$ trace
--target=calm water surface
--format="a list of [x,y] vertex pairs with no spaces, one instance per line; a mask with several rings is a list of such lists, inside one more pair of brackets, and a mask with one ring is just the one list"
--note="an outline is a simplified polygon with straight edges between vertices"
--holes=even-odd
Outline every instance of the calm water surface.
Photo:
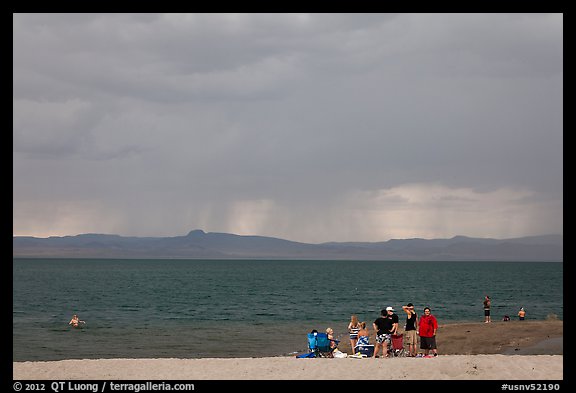
[[[322,330],[329,326],[333,327],[337,337],[346,340],[346,329],[351,313],[371,324],[384,306],[393,305],[403,321],[400,306],[412,301],[420,314],[424,306],[430,306],[441,323],[464,321],[483,321],[482,299],[487,293],[492,299],[493,320],[499,320],[506,314],[514,317],[520,307],[526,308],[528,319],[544,319],[552,312],[563,320],[563,264],[546,262],[415,262],[371,261],[203,260],[112,260],[90,259],[13,259],[13,361],[83,358],[220,357],[278,356],[306,350],[306,333],[313,329]],[[75,312],[88,323],[81,329],[70,328],[67,323]]]

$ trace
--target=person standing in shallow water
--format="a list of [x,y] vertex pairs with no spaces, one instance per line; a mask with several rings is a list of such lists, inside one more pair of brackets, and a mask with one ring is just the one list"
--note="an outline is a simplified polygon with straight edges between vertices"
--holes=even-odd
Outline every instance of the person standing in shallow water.
[[83,324],[86,322],[78,319],[80,318],[75,313],[69,323],[69,325],[71,325],[74,327],[79,327],[80,322],[81,323]]
[[491,322],[490,312],[491,304],[491,300],[489,296],[487,294],[483,302],[485,321],[485,323],[487,323]]

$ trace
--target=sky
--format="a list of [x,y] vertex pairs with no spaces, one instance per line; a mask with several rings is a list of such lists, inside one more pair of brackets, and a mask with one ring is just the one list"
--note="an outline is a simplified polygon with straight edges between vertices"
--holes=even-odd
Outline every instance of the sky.
[[504,238],[563,233],[563,14],[441,14],[13,14],[13,235],[44,237],[93,233],[161,237],[186,235],[190,230],[269,236],[310,243],[334,241],[384,241],[394,238],[447,238],[457,236]]

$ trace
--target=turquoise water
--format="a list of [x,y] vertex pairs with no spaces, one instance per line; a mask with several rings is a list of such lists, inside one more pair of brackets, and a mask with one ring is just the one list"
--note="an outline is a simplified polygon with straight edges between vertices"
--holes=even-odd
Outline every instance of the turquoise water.
[[[430,306],[441,324],[460,321],[483,321],[482,299],[487,293],[492,299],[493,320],[499,320],[506,314],[514,317],[520,307],[526,308],[528,319],[544,319],[552,312],[563,320],[563,264],[544,262],[438,262],[235,260],[112,260],[90,259],[13,259],[13,361],[68,359],[72,358],[227,357],[278,356],[306,350],[306,333],[313,329],[322,330],[331,325],[337,337],[346,340],[346,329],[351,313],[371,324],[382,308],[392,304],[401,313],[401,305],[412,301],[420,315],[423,306]],[[70,328],[67,323],[75,312],[88,323],[81,329]]]

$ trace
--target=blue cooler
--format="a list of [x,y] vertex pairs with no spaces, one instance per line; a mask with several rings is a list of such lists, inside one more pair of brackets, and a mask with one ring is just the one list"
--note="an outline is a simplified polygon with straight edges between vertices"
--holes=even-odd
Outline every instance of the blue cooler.
[[363,345],[357,345],[355,348],[354,352],[355,354],[358,353],[371,357],[374,355],[374,345],[365,345],[361,344]]

